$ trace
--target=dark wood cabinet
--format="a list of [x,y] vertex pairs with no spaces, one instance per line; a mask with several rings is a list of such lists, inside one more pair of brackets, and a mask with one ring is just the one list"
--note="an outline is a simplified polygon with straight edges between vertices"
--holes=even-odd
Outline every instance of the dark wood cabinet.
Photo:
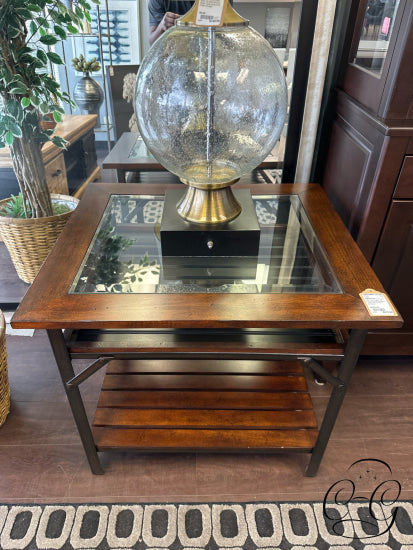
[[321,183],[333,204],[404,318],[404,328],[389,332],[375,331],[369,333],[363,350],[364,354],[388,354],[413,355],[413,140],[413,3],[409,0],[400,0],[398,4],[389,0],[381,3],[389,8],[388,21],[384,21],[385,11],[376,28],[366,30],[366,15],[369,3],[365,1],[355,2],[348,30],[348,47],[342,59],[341,81],[334,91],[335,107]]

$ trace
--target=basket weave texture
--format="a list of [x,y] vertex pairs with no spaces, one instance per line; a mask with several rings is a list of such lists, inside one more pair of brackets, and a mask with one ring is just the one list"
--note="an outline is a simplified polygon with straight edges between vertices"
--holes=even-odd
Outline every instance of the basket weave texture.
[[[32,219],[25,219],[5,217],[0,216],[0,234],[8,250],[18,275],[20,279],[27,283],[32,283],[41,266],[69,218],[72,212],[69,212],[55,216]],[[69,196],[52,194],[52,201],[66,201],[75,206],[79,201],[76,198]],[[0,209],[4,203],[10,199],[5,199],[0,202]]]
[[5,320],[2,312],[0,309],[0,426],[4,423],[9,412],[10,408],[10,392],[8,374],[6,344],[5,329]]

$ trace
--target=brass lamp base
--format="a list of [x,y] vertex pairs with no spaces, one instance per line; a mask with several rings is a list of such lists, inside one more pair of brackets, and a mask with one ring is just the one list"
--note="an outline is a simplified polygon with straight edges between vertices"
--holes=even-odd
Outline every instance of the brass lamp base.
[[192,223],[203,224],[220,224],[228,222],[236,218],[241,212],[242,207],[235,197],[230,186],[219,188],[210,189],[188,186],[187,191],[177,205],[177,213],[184,219]]

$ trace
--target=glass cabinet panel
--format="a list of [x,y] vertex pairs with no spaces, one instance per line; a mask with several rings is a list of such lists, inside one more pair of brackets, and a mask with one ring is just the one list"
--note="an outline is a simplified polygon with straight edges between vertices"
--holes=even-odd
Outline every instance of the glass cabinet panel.
[[368,0],[365,10],[357,49],[353,63],[357,66],[363,68],[377,76],[380,76],[383,68],[387,53],[394,22],[399,4],[399,0]]

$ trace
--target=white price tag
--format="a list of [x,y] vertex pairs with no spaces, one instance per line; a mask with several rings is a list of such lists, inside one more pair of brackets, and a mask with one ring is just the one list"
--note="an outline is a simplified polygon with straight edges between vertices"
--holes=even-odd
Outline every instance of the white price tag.
[[368,289],[359,294],[364,303],[368,311],[371,316],[396,316],[397,314],[394,308],[389,300],[386,295],[380,292]]
[[227,0],[199,0],[198,5],[198,9],[196,17],[196,25],[213,26],[219,26],[221,23],[223,11],[225,5]]

